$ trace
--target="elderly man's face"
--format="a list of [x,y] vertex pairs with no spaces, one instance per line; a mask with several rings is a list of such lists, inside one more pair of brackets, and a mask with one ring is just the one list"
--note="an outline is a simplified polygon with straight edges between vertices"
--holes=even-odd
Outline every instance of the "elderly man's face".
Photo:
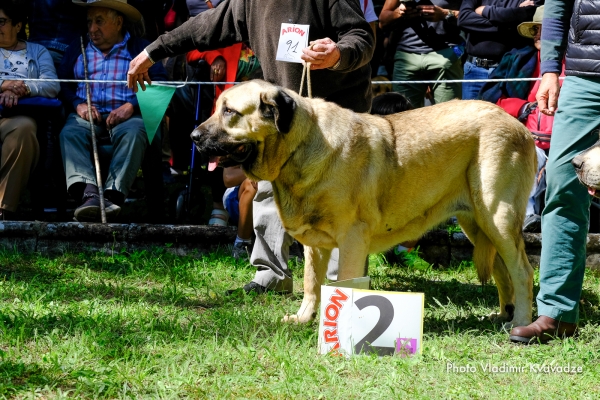
[[119,15],[115,15],[110,9],[102,7],[88,7],[87,17],[88,31],[91,40],[96,47],[102,51],[109,51],[116,44],[123,40],[122,30],[123,22],[123,17]]

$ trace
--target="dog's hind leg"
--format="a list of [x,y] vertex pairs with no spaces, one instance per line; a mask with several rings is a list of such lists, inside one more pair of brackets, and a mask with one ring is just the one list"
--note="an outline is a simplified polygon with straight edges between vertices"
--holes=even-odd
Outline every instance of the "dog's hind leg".
[[494,278],[499,293],[500,312],[491,314],[490,319],[501,321],[509,321],[513,318],[514,312],[514,294],[513,285],[508,271],[504,263],[492,243],[487,236],[479,227],[473,218],[460,214],[457,218],[462,229],[465,234],[474,245],[473,261],[477,269],[480,280],[484,282],[488,280],[491,273]]
[[[495,270],[494,277],[498,286],[501,302],[501,316],[510,314],[511,304],[514,304],[514,314],[510,326],[521,326],[531,324],[532,314],[533,288],[533,270],[528,261],[525,251],[525,247],[521,232],[522,220],[510,203],[499,202],[494,214],[480,214],[478,221],[480,227],[486,234],[503,261],[494,263]],[[512,290],[506,287],[512,283]],[[514,295],[514,303],[510,302]]]
[[304,272],[304,295],[302,303],[296,315],[285,316],[282,322],[288,322],[305,323],[313,320],[316,316],[318,307],[320,302],[321,290],[321,285],[323,284],[327,270],[328,263],[332,250],[320,248],[304,246],[305,263]]
[[510,280],[513,284],[514,292],[514,316],[511,322],[510,326],[525,326],[531,323],[532,317],[533,287],[533,270],[526,256],[524,242],[519,232],[507,240],[498,240],[495,244],[498,251],[504,262],[504,264],[509,273]]
[[514,285],[510,276],[510,274],[502,258],[497,253],[494,263],[493,276],[498,290],[500,307],[500,313],[491,313],[489,317],[494,322],[510,322],[514,318],[515,302]]

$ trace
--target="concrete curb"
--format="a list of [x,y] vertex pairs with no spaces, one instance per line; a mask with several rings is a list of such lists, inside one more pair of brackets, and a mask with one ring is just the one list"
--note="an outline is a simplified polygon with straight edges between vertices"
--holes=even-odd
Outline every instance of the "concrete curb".
[[6,221],[0,223],[0,249],[29,253],[35,252],[49,255],[67,252],[112,252],[148,250],[158,247],[164,248],[169,252],[180,255],[191,255],[208,252],[218,247],[232,244],[236,236],[236,228],[232,227],[207,226],[201,225],[162,225],[140,224],[108,224],[69,222],[65,223],[55,223],[20,221]]
[[[106,224],[70,222],[56,223],[21,221],[0,221],[0,249],[13,250],[24,253],[59,254],[66,252],[111,252],[150,250],[157,247],[165,248],[167,252],[180,255],[196,255],[232,244],[236,236],[236,228],[199,225]],[[418,246],[422,258],[431,263],[446,266],[452,263],[471,260],[473,247],[463,233],[449,233],[445,230],[436,230],[428,233],[420,240]],[[533,266],[538,266],[541,248],[541,234],[525,233],[523,235],[529,260]],[[587,266],[594,269],[600,269],[600,234],[589,234],[587,245]]]
[[[444,230],[436,230],[428,233],[420,240],[418,245],[422,258],[432,264],[447,265],[452,262],[469,261],[472,259],[473,246],[463,233],[449,233]],[[527,256],[532,266],[539,267],[542,242],[542,238],[540,233],[523,233]],[[588,234],[586,250],[587,254],[586,263],[586,267],[594,269],[600,269],[600,234]]]

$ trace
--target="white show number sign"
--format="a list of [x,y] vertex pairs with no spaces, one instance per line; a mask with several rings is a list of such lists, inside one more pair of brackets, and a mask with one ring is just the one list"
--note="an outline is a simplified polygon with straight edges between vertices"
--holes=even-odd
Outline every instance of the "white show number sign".
[[322,286],[322,297],[319,336],[319,353],[324,354],[332,352],[337,352],[348,355],[375,352],[380,355],[389,355],[397,353],[404,355],[421,352],[424,309],[424,293],[407,293],[366,290],[338,287]]
[[276,58],[276,60],[290,62],[303,63],[300,57],[302,54],[302,49],[308,46],[308,41],[309,25],[299,25],[286,23],[282,23]]

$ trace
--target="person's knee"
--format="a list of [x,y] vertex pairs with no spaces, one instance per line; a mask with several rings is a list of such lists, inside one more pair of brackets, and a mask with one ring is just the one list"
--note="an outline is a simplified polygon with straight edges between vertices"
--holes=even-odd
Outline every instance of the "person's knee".
[[136,118],[134,121],[133,118],[123,123],[124,124],[116,129],[116,127],[113,131],[112,143],[117,146],[124,145],[131,147],[140,148],[141,150],[145,150],[149,144],[148,138],[141,118]]
[[37,125],[34,120],[28,117],[22,117],[17,121],[13,130],[6,135],[3,142],[5,146],[10,146],[27,150],[39,147],[38,146],[37,136]]
[[75,119],[69,118],[69,119],[62,129],[59,136],[60,143],[64,146],[65,143],[73,143],[77,141],[87,140],[87,132],[83,132],[77,124],[73,122]]

